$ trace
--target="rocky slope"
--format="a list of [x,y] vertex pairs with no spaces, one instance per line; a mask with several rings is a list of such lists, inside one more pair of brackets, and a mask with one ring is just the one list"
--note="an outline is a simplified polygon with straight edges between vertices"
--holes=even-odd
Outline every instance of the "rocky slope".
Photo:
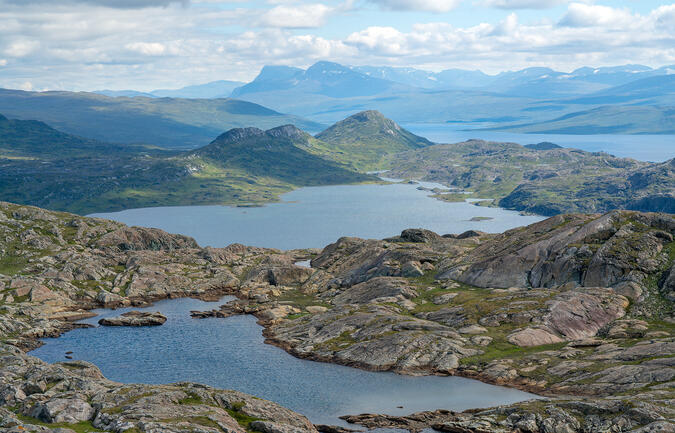
[[[351,171],[337,163],[323,158],[307,151],[318,141],[310,135],[292,125],[286,125],[265,131],[255,128],[241,128],[231,130],[221,135],[208,145],[190,153],[188,157],[203,158],[202,164],[213,165],[223,170],[238,170],[259,178],[270,178],[289,183],[307,186],[346,183],[351,183],[378,180],[373,177]],[[193,161],[198,165],[200,161]]]
[[[428,427],[450,432],[520,431],[541,432],[672,431],[675,345],[673,305],[675,298],[675,217],[665,214],[615,212],[605,215],[564,215],[495,236],[477,232],[443,236],[421,229],[405,230],[400,236],[385,240],[341,239],[320,251],[279,251],[233,245],[226,248],[200,248],[192,239],[151,229],[130,228],[117,223],[4,203],[0,204],[0,341],[0,411],[1,426],[9,431],[95,428],[105,431],[259,431],[267,433],[315,430],[305,419],[268,402],[233,393],[190,384],[159,386],[114,384],[102,378],[94,366],[81,362],[47,365],[15,349],[35,347],[41,337],[57,335],[75,326],[71,320],[86,316],[91,307],[145,304],[156,299],[185,296],[215,297],[228,292],[239,298],[216,311],[194,312],[195,317],[254,314],[263,326],[268,343],[279,345],[296,356],[375,370],[389,370],[409,374],[455,374],[541,393],[553,398],[458,414],[445,411],[420,413],[404,417],[361,415],[346,418],[361,425],[399,427],[415,431]],[[293,262],[311,257],[311,268],[297,267]]]
[[316,138],[325,144],[318,143],[313,148],[323,156],[333,160],[347,164],[359,170],[372,170],[380,168],[383,157],[413,149],[417,149],[432,145],[430,141],[422,137],[418,136],[403,128],[395,122],[385,117],[378,111],[371,110],[358,113],[336,123],[316,136]]
[[417,150],[405,152],[389,157],[388,164],[391,169],[388,175],[392,177],[440,182],[453,189],[437,194],[438,198],[451,201],[462,200],[470,197],[490,199],[492,204],[507,208],[550,216],[563,213],[578,212],[592,213],[623,209],[646,211],[675,212],[675,177],[673,173],[674,160],[661,163],[647,163],[625,158],[618,158],[603,152],[587,152],[575,149],[546,146],[534,148],[511,143],[501,143],[472,140],[462,143],[437,145]]

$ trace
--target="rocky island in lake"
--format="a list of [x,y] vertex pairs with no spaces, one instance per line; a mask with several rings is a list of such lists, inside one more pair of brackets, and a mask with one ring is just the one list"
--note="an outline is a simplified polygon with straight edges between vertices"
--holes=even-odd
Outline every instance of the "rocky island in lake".
[[166,322],[167,318],[159,312],[151,312],[132,311],[121,314],[120,316],[112,318],[104,318],[99,320],[98,323],[103,326],[160,326]]
[[[233,244],[225,248],[201,248],[192,238],[112,222],[2,202],[0,210],[3,249],[0,306],[0,427],[11,432],[81,431],[140,432],[226,431],[293,432],[337,431],[325,426],[313,426],[305,417],[272,403],[240,393],[189,383],[166,385],[129,385],[108,381],[94,365],[78,360],[48,364],[23,352],[41,344],[39,338],[53,337],[81,325],[75,322],[96,307],[142,306],[159,299],[191,296],[212,299],[228,293],[238,299],[214,311],[194,312],[195,317],[253,314],[263,326],[267,341],[298,357],[371,370],[412,374],[457,375],[531,391],[549,398],[493,408],[456,413],[436,408],[406,416],[378,414],[344,414],[346,421],[369,428],[390,427],[418,431],[428,428],[450,432],[540,432],[671,431],[673,415],[675,268],[675,218],[667,214],[618,211],[603,214],[561,215],[501,234],[482,233],[440,234],[416,228],[384,240],[342,238],[320,250],[273,250]],[[311,258],[311,268],[294,264]]]

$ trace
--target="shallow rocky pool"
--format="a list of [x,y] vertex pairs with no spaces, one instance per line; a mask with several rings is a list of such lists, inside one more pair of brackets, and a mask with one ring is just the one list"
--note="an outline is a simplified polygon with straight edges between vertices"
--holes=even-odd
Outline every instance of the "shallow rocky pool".
[[[190,310],[211,310],[232,298],[227,296],[218,302],[205,302],[193,299],[164,300],[142,310],[160,311],[169,318],[163,326],[142,328],[104,327],[74,330],[54,339],[44,339],[45,344],[30,353],[48,362],[64,361],[66,352],[72,351],[73,358],[95,363],[109,379],[127,383],[139,382],[155,384],[189,381],[204,383],[219,388],[240,390],[281,404],[308,416],[313,423],[344,424],[337,416],[370,412],[402,415],[422,410],[445,409],[460,410],[506,404],[534,398],[531,394],[512,389],[485,384],[475,380],[453,377],[414,377],[381,372],[375,373],[342,366],[297,359],[278,348],[264,343],[260,327],[252,316],[237,316],[224,319],[191,319]],[[95,310],[100,316],[86,321],[94,324],[102,317],[118,315],[131,309]]]

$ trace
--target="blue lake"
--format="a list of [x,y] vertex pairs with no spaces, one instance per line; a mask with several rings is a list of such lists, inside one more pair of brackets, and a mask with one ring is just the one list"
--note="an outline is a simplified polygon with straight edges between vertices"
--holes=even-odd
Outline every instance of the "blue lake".
[[[163,326],[139,328],[117,327],[102,327],[73,330],[55,339],[43,339],[46,344],[30,353],[48,362],[64,361],[65,352],[73,351],[73,358],[94,362],[109,379],[126,383],[138,382],[156,384],[190,381],[198,382],[226,389],[235,389],[277,402],[309,417],[312,422],[345,425],[337,416],[370,412],[401,415],[423,410],[444,409],[459,410],[513,403],[536,397],[528,393],[457,377],[415,377],[379,372],[369,372],[342,366],[297,359],[279,348],[265,344],[259,327],[252,316],[237,316],[224,319],[192,319],[188,311],[214,309],[232,297],[226,297],[218,302],[205,302],[193,299],[164,300],[141,310],[160,311],[169,318]],[[94,324],[102,317],[120,314],[131,309],[95,310],[100,316],[87,321]]]
[[603,151],[619,157],[628,157],[644,161],[661,162],[675,157],[675,135],[582,135],[560,134],[527,134],[498,131],[489,131],[469,130],[479,127],[490,127],[495,125],[460,124],[406,124],[405,127],[416,134],[423,136],[434,142],[441,143],[454,143],[472,139],[479,139],[502,142],[514,142],[523,145],[547,141],[555,143],[564,147],[570,147],[593,152],[598,151]]
[[[406,228],[426,228],[442,234],[463,232],[470,229],[492,232],[498,232],[542,220],[540,216],[523,216],[517,212],[496,208],[478,207],[469,203],[446,203],[429,197],[429,192],[417,190],[418,186],[434,187],[440,185],[423,182],[415,185],[405,184],[335,186],[302,188],[283,195],[282,202],[254,208],[242,208],[227,206],[185,206],[132,209],[113,213],[101,213],[90,215],[119,221],[129,225],[160,228],[172,233],[180,233],[194,237],[201,246],[222,247],[236,242],[248,245],[285,249],[304,248],[321,248],[343,236],[353,236],[379,239],[397,235]],[[468,221],[477,216],[493,218],[485,221]]]
[[[297,359],[278,348],[264,344],[261,329],[250,316],[197,320],[190,318],[189,311],[213,309],[224,301],[211,303],[190,299],[160,301],[148,309],[161,311],[169,318],[165,326],[149,328],[97,328],[72,330],[59,338],[45,340],[46,344],[31,353],[49,362],[64,360],[65,351],[74,351],[73,357],[95,363],[108,378],[121,382],[166,383],[181,381],[194,381],[222,388],[236,389],[274,401],[308,416],[315,423],[343,424],[337,416],[369,412],[402,414],[442,408],[456,410],[512,403],[535,397],[521,391],[488,385],[474,380],[452,377],[414,377],[385,373],[368,372],[342,366]],[[255,208],[241,208],[226,206],[195,206],[133,209],[120,212],[93,215],[140,226],[155,227],[192,236],[203,246],[223,246],[236,242],[251,245],[284,249],[301,248],[321,248],[343,236],[378,238],[393,236],[410,227],[424,227],[440,233],[459,233],[471,229],[496,232],[542,220],[537,216],[525,216],[503,209],[478,207],[468,203],[445,203],[429,197],[429,192],[418,190],[418,186],[435,187],[439,184],[415,184],[363,185],[303,188],[283,195],[282,202]],[[124,311],[99,310],[102,316],[119,314]],[[493,218],[487,221],[468,221],[477,216]]]

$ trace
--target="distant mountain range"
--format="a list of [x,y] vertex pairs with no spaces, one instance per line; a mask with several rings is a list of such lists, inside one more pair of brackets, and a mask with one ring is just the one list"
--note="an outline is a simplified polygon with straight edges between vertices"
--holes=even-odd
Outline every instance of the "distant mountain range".
[[266,66],[252,82],[237,88],[232,93],[232,97],[257,103],[281,111],[303,116],[319,122],[332,122],[361,110],[378,110],[387,116],[406,123],[485,122],[506,125],[547,121],[568,114],[606,105],[653,105],[663,107],[675,106],[675,66],[656,69],[638,65],[604,68],[580,68],[568,74],[547,68],[531,68],[489,76],[483,72],[454,69],[434,73],[410,68],[376,67],[370,66],[351,67],[329,62],[318,62],[305,70],[286,66]]
[[[376,110],[401,123],[450,123],[475,128],[477,122],[490,129],[506,129],[523,132],[596,133],[610,131],[622,134],[642,133],[663,134],[671,130],[659,119],[669,119],[675,103],[675,65],[656,69],[640,65],[595,68],[585,67],[568,73],[540,67],[489,75],[479,71],[456,69],[433,72],[410,68],[367,66],[347,66],[332,62],[320,61],[306,69],[287,66],[265,66],[252,82],[219,81],[172,90],[141,92],[134,90],[87,92],[27,92],[0,90],[0,111],[13,117],[45,121],[65,132],[109,142],[150,144],[167,147],[189,149],[205,145],[223,130],[249,126],[267,129],[289,123],[312,132],[320,131],[327,125],[361,111]],[[615,129],[589,118],[602,108],[606,120],[611,116]],[[646,107],[638,117],[632,117],[639,110],[625,107]]]
[[93,92],[107,96],[114,97],[132,97],[141,96],[155,98],[169,97],[174,98],[201,98],[208,99],[229,97],[234,89],[246,83],[236,81],[219,80],[203,84],[187,86],[179,89],[161,89],[148,92],[142,92],[131,90],[97,90]]
[[231,99],[184,99],[180,98],[112,97],[83,92],[27,92],[15,90],[0,89],[0,112],[9,117],[42,121],[66,133],[114,143],[134,143],[171,148],[189,149],[205,145],[224,130],[252,126],[266,129],[286,124],[292,124],[311,131],[320,131],[325,126],[296,116],[283,114],[251,102]]

